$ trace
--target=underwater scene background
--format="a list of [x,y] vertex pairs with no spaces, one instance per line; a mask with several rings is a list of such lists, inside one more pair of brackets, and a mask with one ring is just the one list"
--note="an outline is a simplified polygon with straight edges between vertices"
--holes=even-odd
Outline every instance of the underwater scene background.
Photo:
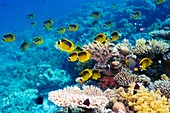
[[170,12],[170,0],[77,0],[33,0],[1,0],[0,4],[1,24],[0,33],[1,37],[0,48],[0,98],[0,113],[170,113]]

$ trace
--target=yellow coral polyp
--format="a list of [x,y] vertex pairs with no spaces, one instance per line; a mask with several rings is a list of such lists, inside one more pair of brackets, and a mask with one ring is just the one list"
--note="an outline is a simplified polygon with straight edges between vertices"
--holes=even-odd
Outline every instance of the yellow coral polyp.
[[129,88],[127,93],[123,92],[119,95],[121,95],[123,99],[127,101],[129,106],[133,106],[135,111],[137,111],[137,113],[170,113],[170,99],[168,99],[164,96],[161,96],[161,94],[159,90],[155,91],[152,90],[150,91],[143,86],[141,86],[139,90],[138,89],[136,94],[131,94],[132,90],[134,90],[134,85],[130,85],[130,88]]

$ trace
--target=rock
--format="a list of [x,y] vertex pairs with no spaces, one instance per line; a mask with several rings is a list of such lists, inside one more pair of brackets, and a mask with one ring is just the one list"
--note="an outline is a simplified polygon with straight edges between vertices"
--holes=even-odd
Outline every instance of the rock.
[[120,46],[120,54],[124,55],[125,56],[129,54],[130,52],[129,48],[125,46]]
[[117,102],[113,105],[112,110],[115,110],[113,111],[118,112],[119,108],[120,109],[122,110],[126,113],[126,109],[124,103],[120,102]]

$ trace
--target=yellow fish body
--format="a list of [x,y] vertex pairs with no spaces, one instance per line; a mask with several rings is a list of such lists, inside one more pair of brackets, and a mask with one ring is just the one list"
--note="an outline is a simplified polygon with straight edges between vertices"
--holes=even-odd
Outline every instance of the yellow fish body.
[[73,52],[74,48],[74,43],[67,39],[62,38],[60,41],[56,42],[56,45],[63,51],[69,52],[69,53]]
[[84,70],[79,74],[82,78],[82,82],[84,82],[90,79],[88,78],[91,78],[92,74],[92,70],[90,69],[86,69]]
[[52,19],[49,19],[44,22],[44,27],[48,30],[52,30],[52,26],[54,22]]
[[32,27],[36,26],[36,21],[34,21],[30,23],[31,28]]
[[113,41],[115,41],[119,39],[119,35],[118,31],[114,31],[111,35],[111,36],[110,40]]
[[107,21],[106,23],[105,21],[104,27],[108,27],[112,26],[113,22],[112,24],[112,21]]
[[30,44],[29,42],[25,41],[21,44],[21,47],[22,51],[25,51],[29,48]]
[[88,61],[91,57],[91,55],[89,51],[85,50],[84,50],[78,53],[78,61],[83,62],[81,63]]
[[42,44],[44,41],[44,39],[38,36],[34,38],[32,42],[33,44],[37,46]]
[[32,14],[28,14],[27,17],[28,19],[32,19],[35,18],[35,14],[31,13]]
[[140,63],[142,70],[141,68],[142,72],[144,70],[146,70],[146,68],[152,64],[152,60],[149,58],[142,58],[144,59],[140,60],[139,65]]
[[101,76],[101,75],[97,69],[94,69],[92,72],[92,79],[97,80],[102,77]]
[[73,62],[78,60],[78,52],[74,52],[69,55],[69,60],[67,61]]
[[132,13],[131,18],[132,18],[136,19],[141,17],[141,12],[140,11],[136,11]]
[[96,35],[94,39],[96,41],[101,42],[99,43],[104,43],[107,39],[106,34],[102,33],[100,33]]
[[12,33],[8,33],[7,35],[6,33],[3,37],[2,41],[5,42],[12,42],[16,40],[16,38],[14,34]]
[[62,34],[66,32],[66,28],[62,27],[57,29],[57,34]]
[[70,31],[77,31],[79,28],[78,24],[70,24],[67,29]]
[[93,18],[100,18],[101,14],[100,12],[92,12],[91,15]]
[[154,3],[157,4],[161,4],[167,0],[155,0]]

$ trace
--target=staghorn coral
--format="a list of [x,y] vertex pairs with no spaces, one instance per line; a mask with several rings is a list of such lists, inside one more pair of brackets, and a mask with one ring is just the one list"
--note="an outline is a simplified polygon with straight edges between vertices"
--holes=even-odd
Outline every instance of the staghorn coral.
[[152,31],[148,34],[154,38],[159,37],[165,39],[170,39],[170,30],[167,31],[163,30],[154,30],[156,31]]
[[[98,88],[91,85],[92,86],[83,86],[82,90],[76,86],[72,87],[68,87],[62,90],[60,89],[56,91],[51,91],[49,94],[49,95],[48,99],[56,104],[56,105],[66,107],[78,107],[90,109],[104,109],[106,105],[109,101],[108,100],[104,95],[102,91]],[[86,103],[84,102],[88,99],[90,103],[89,105],[84,104]]]
[[130,71],[126,70],[122,71],[124,70],[121,71],[115,75],[114,79],[116,80],[119,85],[124,86],[129,86],[129,84],[135,82],[135,83],[140,82],[140,77],[136,75],[131,73]]
[[170,98],[170,81],[166,80],[157,80],[159,81],[155,81],[154,84],[155,89],[159,89],[162,94],[163,95],[168,98]]
[[122,99],[128,102],[128,106],[132,108],[134,108],[132,109],[138,113],[168,113],[170,112],[170,99],[168,99],[164,96],[162,97],[159,90],[155,91],[152,90],[150,91],[143,86],[139,87],[141,88],[135,91],[137,92],[134,94],[133,95],[135,84],[131,84],[129,89],[128,87],[128,91],[127,93],[123,92],[121,92]]
[[169,50],[170,46],[170,45],[163,40],[156,40],[154,39],[150,40],[146,40],[142,38],[143,39],[138,39],[136,42],[136,46],[134,50],[133,51],[135,54],[151,58],[155,58],[155,55],[159,54],[163,54]]
[[105,44],[102,44],[99,42],[96,41],[88,45],[85,45],[83,48],[87,50],[91,53],[91,59],[92,59],[96,61],[97,61],[96,68],[101,68],[106,67],[106,65],[109,59],[113,56],[117,56],[118,54],[118,50],[116,49],[114,44],[109,42],[108,40]]

